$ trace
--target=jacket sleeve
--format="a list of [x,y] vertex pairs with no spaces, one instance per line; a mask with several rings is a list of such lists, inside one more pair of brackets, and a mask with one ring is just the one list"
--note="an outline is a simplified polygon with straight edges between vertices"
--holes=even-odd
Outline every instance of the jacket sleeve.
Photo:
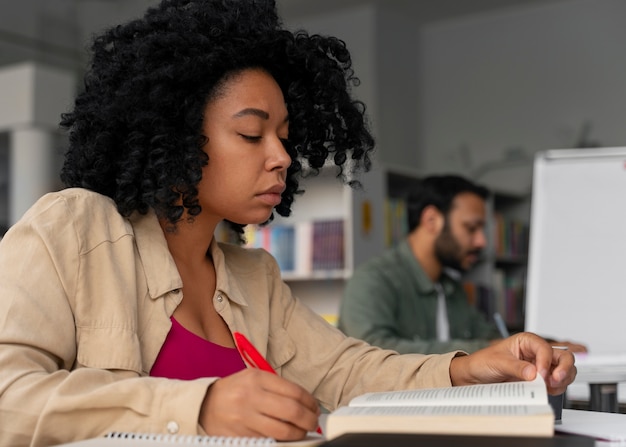
[[[451,386],[449,371],[451,359],[463,353],[457,351],[439,355],[425,355],[417,354],[401,355],[394,351],[372,346],[362,340],[350,337],[328,323],[298,299],[292,296],[290,289],[280,278],[277,266],[273,262],[276,303],[272,304],[273,321],[270,338],[270,358],[282,376],[302,386],[313,394],[327,410],[331,410],[348,403],[350,399],[366,392]],[[275,323],[280,321],[280,327]]]
[[427,339],[416,337],[409,338],[399,333],[397,327],[395,302],[398,294],[397,287],[384,275],[374,268],[361,268],[356,271],[345,287],[340,309],[340,317],[338,327],[349,336],[361,339],[376,346],[397,351],[402,354],[412,353],[431,354],[445,353],[456,350],[472,352],[485,347],[489,345],[489,338],[494,338],[488,323],[475,311],[471,316],[470,321],[466,320],[463,324],[469,324],[472,335],[471,339],[454,338],[442,343],[433,338]]
[[[136,359],[140,357],[136,332],[124,327],[92,328],[96,331],[109,332],[110,338],[84,332],[80,340],[76,335],[83,329],[76,325],[71,295],[77,293],[77,278],[80,268],[79,249],[69,210],[58,200],[49,198],[8,231],[0,244],[0,445],[23,446],[54,445],[101,435],[111,430],[167,433],[168,429],[190,434],[197,434],[199,409],[211,379],[187,382],[147,377],[128,354],[128,347],[137,346]],[[93,362],[81,363],[79,358],[83,349],[94,350]]]

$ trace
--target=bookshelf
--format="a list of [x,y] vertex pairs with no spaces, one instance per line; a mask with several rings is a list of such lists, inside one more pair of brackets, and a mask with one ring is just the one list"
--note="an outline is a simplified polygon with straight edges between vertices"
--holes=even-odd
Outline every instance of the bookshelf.
[[[248,228],[253,237],[246,237],[249,246],[258,246],[265,237],[265,248],[271,246],[271,230],[290,228],[293,233],[289,244],[293,243],[295,253],[288,255],[287,268],[282,270],[283,278],[297,296],[318,313],[326,317],[328,321],[336,322],[345,281],[350,278],[355,267],[369,258],[382,252],[389,244],[389,222],[386,218],[387,196],[401,198],[401,191],[407,190],[407,183],[414,182],[420,177],[406,170],[396,171],[378,167],[366,173],[359,173],[357,178],[362,187],[354,188],[338,180],[336,166],[326,166],[317,176],[308,176],[301,180],[301,185],[305,192],[302,196],[297,196],[292,208],[292,215],[286,218],[276,215],[274,221],[262,229]],[[336,233],[330,237],[336,254],[330,256],[336,263],[334,267],[326,268],[314,264],[313,253],[318,248],[318,243],[313,244],[314,227],[329,223]],[[275,256],[281,249],[269,250]]]
[[273,254],[281,270],[284,280],[299,280],[331,278],[343,278],[347,276],[345,267],[344,236],[345,219],[339,218],[333,219],[316,219],[291,223],[276,223],[266,226],[247,226],[245,234],[246,243],[244,246],[250,248],[263,248]]
[[[328,166],[322,169],[318,175],[308,176],[300,180],[300,186],[306,191],[303,195],[297,196],[292,207],[292,214],[287,218],[276,215],[274,220],[265,227],[246,227],[247,246],[266,248],[274,255],[281,268],[283,278],[295,294],[314,310],[332,322],[336,320],[340,298],[343,292],[344,281],[350,277],[354,264],[354,228],[356,220],[352,211],[355,191],[336,177],[338,172],[335,167]],[[273,244],[282,236],[283,244]]]
[[[295,294],[314,310],[332,322],[336,320],[345,282],[360,263],[380,253],[406,236],[407,229],[405,204],[407,191],[416,186],[426,173],[399,166],[386,166],[360,176],[362,189],[354,189],[337,179],[335,168],[329,167],[322,170],[319,175],[305,178],[301,183],[306,192],[295,200],[291,215],[287,218],[277,216],[271,224],[262,228],[248,226],[246,238],[249,246],[262,246],[273,253],[282,269],[283,278]],[[488,246],[482,259],[465,277],[470,299],[490,317],[496,309],[502,314],[512,333],[523,328],[523,289],[526,273],[529,196],[493,191],[488,206],[487,232]],[[313,243],[313,227],[332,222],[335,232],[331,246],[335,253],[330,257],[338,264],[329,268],[314,265],[313,252],[320,243]],[[272,231],[277,241],[282,237],[289,247],[272,245]]]
[[388,248],[396,244],[408,234],[408,226],[406,205],[406,201],[408,192],[417,187],[421,178],[427,176],[419,171],[415,171],[402,167],[390,166],[386,168],[385,177],[385,184],[386,188],[385,201],[385,247]]
[[530,209],[530,193],[518,195],[508,193],[496,192],[494,196],[494,241],[493,262],[495,274],[493,278],[497,302],[501,303],[502,308],[499,310],[511,332],[524,331],[524,303],[528,258]]
[[[313,268],[309,271],[284,272],[283,277],[292,289],[293,293],[332,323],[336,322],[345,283],[351,276],[354,268],[364,261],[380,253],[393,243],[390,227],[394,225],[398,228],[395,237],[403,237],[402,227],[406,225],[401,217],[393,220],[389,214],[391,201],[401,205],[404,194],[423,175],[405,168],[394,168],[378,166],[368,173],[360,173],[358,177],[361,187],[356,189],[344,184],[340,180],[335,178],[336,173],[333,167],[326,168],[317,176],[305,179],[302,184],[307,192],[294,203],[292,216],[287,219],[277,219],[273,224],[279,225],[286,220],[296,227],[326,220],[343,220],[343,268],[329,270]],[[305,254],[310,250],[304,248]]]
[[482,259],[467,276],[470,297],[489,319],[495,312],[499,312],[511,333],[522,331],[524,327],[524,303],[527,263],[530,208],[530,194],[519,194],[491,189],[492,194],[488,203],[488,216],[486,228],[488,243]]

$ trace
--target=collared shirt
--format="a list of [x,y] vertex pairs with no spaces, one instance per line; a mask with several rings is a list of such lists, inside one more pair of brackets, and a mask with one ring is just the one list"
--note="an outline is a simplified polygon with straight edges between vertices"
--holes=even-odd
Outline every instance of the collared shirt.
[[[171,327],[170,317],[183,298],[182,282],[155,213],[122,218],[111,199],[85,189],[73,188],[45,195],[6,234],[0,244],[0,445],[51,445],[102,435],[109,431],[202,434],[197,418],[207,389],[217,378],[211,377],[185,381],[147,376]],[[213,241],[209,249],[216,269],[216,287],[211,303],[232,331],[244,332],[280,375],[310,391],[329,411],[364,392],[419,387],[450,386],[449,364],[455,353],[438,356],[400,356],[345,336],[296,299],[281,278],[276,262],[265,250],[252,250]]]
[[393,349],[401,353],[439,353],[459,349],[471,352],[487,346],[490,340],[499,337],[496,327],[488,322],[478,310],[469,304],[460,282],[445,272],[439,280],[446,298],[449,333],[449,341],[438,341],[437,330],[437,312],[438,294],[434,284],[426,274],[412,252],[409,243],[405,240],[381,255],[367,261],[357,268],[345,289],[340,311],[339,328],[347,334],[387,349]]

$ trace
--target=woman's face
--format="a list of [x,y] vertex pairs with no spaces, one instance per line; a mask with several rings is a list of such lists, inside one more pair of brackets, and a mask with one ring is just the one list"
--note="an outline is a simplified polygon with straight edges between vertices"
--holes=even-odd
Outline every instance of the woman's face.
[[203,170],[203,177],[198,186],[202,214],[206,213],[220,220],[226,219],[241,224],[264,223],[269,217],[274,207],[279,204],[285,187],[286,173],[291,161],[281,141],[288,139],[288,115],[281,90],[271,75],[259,69],[247,69],[226,80],[216,97],[207,104],[204,115],[203,134],[209,139],[203,148],[210,160]]

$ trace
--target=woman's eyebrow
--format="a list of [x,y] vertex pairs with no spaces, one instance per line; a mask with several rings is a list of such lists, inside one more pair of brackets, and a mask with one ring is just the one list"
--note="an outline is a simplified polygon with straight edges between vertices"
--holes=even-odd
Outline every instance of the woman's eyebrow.
[[[236,118],[253,115],[265,120],[268,120],[270,116],[266,111],[256,108],[245,108],[234,114],[233,117]],[[286,115],[283,122],[288,122],[290,116]]]
[[263,110],[255,108],[246,108],[234,114],[233,117],[237,118],[252,115],[266,120],[269,119],[269,113]]

